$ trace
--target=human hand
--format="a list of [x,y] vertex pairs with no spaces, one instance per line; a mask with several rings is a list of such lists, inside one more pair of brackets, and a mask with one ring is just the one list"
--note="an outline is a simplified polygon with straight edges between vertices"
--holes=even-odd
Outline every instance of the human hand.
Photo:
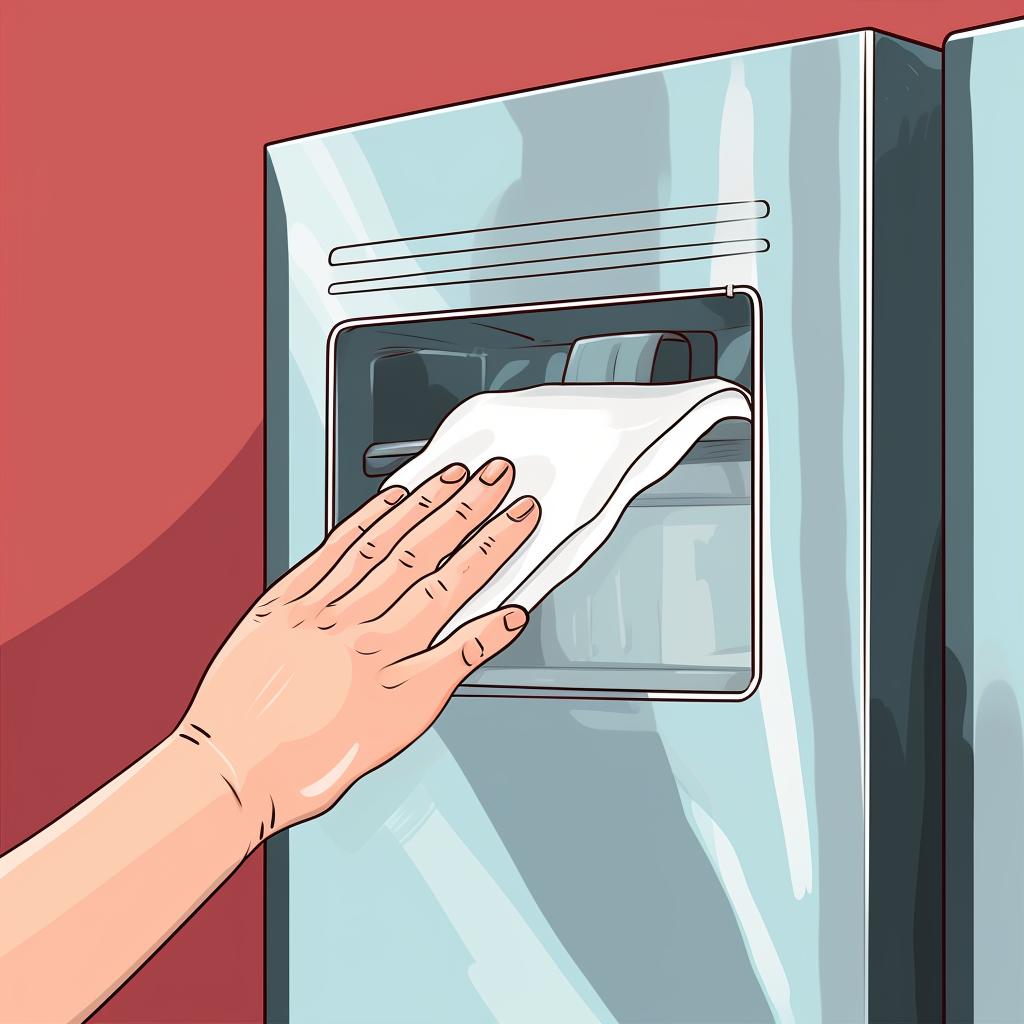
[[523,543],[536,527],[541,512],[535,498],[522,497],[501,515],[493,516],[510,491],[515,470],[507,460],[493,459],[471,477],[464,466],[452,465],[409,494],[397,486],[380,493],[329,534],[323,544],[270,588],[245,615],[214,658],[176,735],[180,742],[196,749],[232,789],[249,823],[252,847],[271,833],[328,810],[354,781],[400,752],[427,729],[466,676],[513,641],[528,621],[524,609],[511,605],[468,622],[438,646],[429,646],[446,623]]

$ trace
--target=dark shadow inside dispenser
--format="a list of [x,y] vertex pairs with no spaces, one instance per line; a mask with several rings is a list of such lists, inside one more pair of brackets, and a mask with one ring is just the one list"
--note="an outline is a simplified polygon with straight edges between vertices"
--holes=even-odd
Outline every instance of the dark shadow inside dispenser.
[[[727,419],[706,433],[674,470],[632,501],[608,542],[572,577],[540,603],[524,635],[507,652],[473,675],[464,693],[568,692],[631,696],[646,692],[722,695],[747,691],[753,674],[753,449],[750,423]],[[754,394],[753,309],[746,295],[651,300],[356,325],[340,331],[335,348],[335,508],[338,521],[367,499],[396,468],[417,453],[451,409],[473,394],[573,381],[626,381],[664,383],[717,376],[737,382]]]

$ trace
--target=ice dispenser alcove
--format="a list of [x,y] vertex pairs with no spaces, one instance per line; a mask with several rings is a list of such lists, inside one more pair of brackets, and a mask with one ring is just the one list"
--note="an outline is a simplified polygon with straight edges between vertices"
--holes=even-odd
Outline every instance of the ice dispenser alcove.
[[[722,421],[707,431],[670,473],[639,494],[628,507],[608,541],[586,563],[538,606],[522,639],[474,676],[460,692],[466,695],[586,695],[672,698],[735,699],[750,693],[755,683],[755,463],[751,422],[736,417]],[[334,521],[362,502],[384,478],[421,450],[447,413],[472,395],[562,382],[571,394],[573,385],[666,384],[720,376],[756,395],[758,309],[756,292],[730,290],[592,304],[553,304],[525,309],[347,325],[336,333],[333,347]]]

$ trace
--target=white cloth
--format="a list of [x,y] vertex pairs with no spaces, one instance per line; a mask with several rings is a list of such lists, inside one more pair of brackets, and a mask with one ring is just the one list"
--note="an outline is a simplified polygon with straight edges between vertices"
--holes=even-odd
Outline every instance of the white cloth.
[[750,397],[740,386],[718,377],[677,384],[551,384],[517,391],[481,393],[463,402],[443,421],[424,450],[392,475],[383,486],[400,484],[411,490],[452,462],[461,462],[474,470],[491,457],[504,456],[515,465],[516,477],[503,508],[527,493],[539,499],[543,515],[533,535],[448,624],[438,637],[440,641],[468,620],[509,603],[531,609],[574,572],[605,542],[632,498],[671,471],[702,435],[723,418],[751,419]]

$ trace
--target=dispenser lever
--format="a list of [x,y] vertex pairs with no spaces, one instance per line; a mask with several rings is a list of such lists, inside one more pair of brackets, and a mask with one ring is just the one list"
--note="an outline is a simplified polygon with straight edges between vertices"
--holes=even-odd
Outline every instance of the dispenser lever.
[[655,363],[658,362],[657,380],[662,381],[683,381],[715,375],[716,370],[715,338],[707,332],[696,332],[712,339],[710,345],[695,346],[688,335],[675,332],[644,332],[590,336],[577,339],[571,346],[563,376],[563,383],[649,383],[655,381]]

